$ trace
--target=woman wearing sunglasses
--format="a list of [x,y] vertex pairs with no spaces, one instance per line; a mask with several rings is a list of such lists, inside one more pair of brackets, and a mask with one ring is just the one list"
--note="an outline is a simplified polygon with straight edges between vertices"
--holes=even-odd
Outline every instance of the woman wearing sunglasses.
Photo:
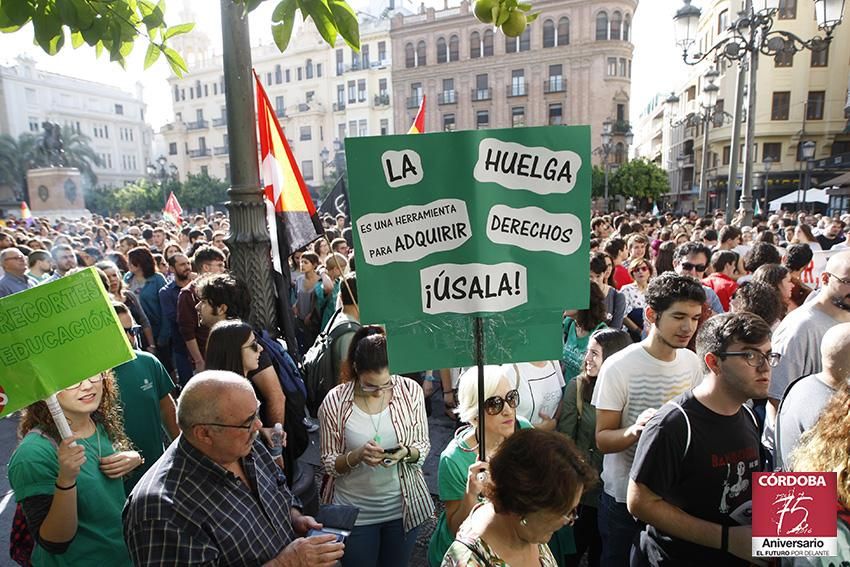
[[[439,566],[460,525],[478,502],[483,489],[483,480],[489,465],[478,461],[479,447],[477,429],[479,423],[478,406],[478,368],[469,368],[461,375],[458,385],[458,406],[457,413],[461,421],[468,424],[457,431],[454,437],[441,454],[438,475],[440,498],[445,505],[445,511],[441,512],[436,528],[429,545],[429,562],[432,567]],[[509,372],[507,366],[484,366],[485,415],[484,419],[485,441],[485,454],[488,459],[498,451],[503,441],[519,429],[532,428],[531,424],[515,412],[520,400],[516,378]]]
[[117,390],[111,375],[102,373],[56,393],[56,397],[73,433],[73,437],[62,440],[45,402],[40,401],[27,407],[22,414],[19,430],[22,440],[12,456],[8,468],[9,480],[26,518],[27,526],[36,543],[31,557],[33,565],[68,566],[97,564],[112,565],[132,565],[124,541],[121,516],[125,495],[122,477],[143,463],[138,452],[130,450],[130,443],[123,430]]
[[554,567],[557,563],[546,544],[557,530],[576,521],[579,500],[584,490],[596,482],[597,475],[581,456],[571,441],[561,434],[531,429],[518,432],[507,439],[491,461],[489,479],[484,482],[484,494],[488,501],[475,505],[469,516],[458,529],[457,534],[441,563],[442,567],[481,567],[519,565],[538,565],[542,567]]
[[653,265],[648,261],[642,258],[631,261],[628,267],[629,272],[634,281],[622,287],[621,292],[625,297],[626,303],[624,323],[634,342],[639,342],[642,338],[644,323],[644,310],[646,306],[645,293],[653,273]]
[[414,380],[389,374],[385,334],[379,326],[365,326],[354,332],[341,373],[343,382],[328,393],[319,409],[322,462],[327,475],[322,497],[323,502],[358,507],[359,513],[354,529],[345,542],[346,547],[342,566],[374,567],[407,565],[421,524],[432,515],[433,505],[421,468],[430,447],[427,419],[422,389]]

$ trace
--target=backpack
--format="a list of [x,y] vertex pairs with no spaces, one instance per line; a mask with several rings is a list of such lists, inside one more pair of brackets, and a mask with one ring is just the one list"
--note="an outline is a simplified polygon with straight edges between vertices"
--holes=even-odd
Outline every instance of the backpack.
[[[286,445],[284,449],[284,462],[287,471],[291,472],[293,464],[305,451],[309,445],[309,435],[304,421],[306,417],[305,409],[306,397],[306,389],[300,373],[294,361],[279,342],[272,337],[267,331],[263,330],[260,334],[255,334],[258,342],[269,355],[285,396],[285,416],[283,426],[286,433]],[[287,476],[287,481],[293,480]]]
[[307,406],[312,416],[317,416],[319,407],[327,394],[337,383],[338,376],[333,376],[333,361],[332,344],[334,340],[347,333],[357,331],[362,325],[355,321],[347,321],[333,329],[333,324],[337,316],[341,313],[341,309],[335,312],[325,328],[318,336],[303,358],[302,371],[307,392]]

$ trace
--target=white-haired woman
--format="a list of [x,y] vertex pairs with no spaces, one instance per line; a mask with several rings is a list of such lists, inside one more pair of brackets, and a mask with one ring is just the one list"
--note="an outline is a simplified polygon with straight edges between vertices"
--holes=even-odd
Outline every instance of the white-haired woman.
[[[478,461],[478,373],[477,368],[470,368],[461,375],[458,386],[458,417],[467,425],[458,430],[441,454],[438,477],[440,498],[445,503],[445,511],[441,513],[429,546],[429,562],[432,567],[440,566],[446,551],[454,540],[458,528],[478,502],[485,483],[478,479],[478,474],[488,470],[488,464]],[[487,459],[495,454],[502,442],[517,430],[533,427],[528,421],[515,413],[520,400],[515,377],[509,377],[502,366],[486,366],[484,371],[485,409],[484,423],[485,437],[485,455]]]

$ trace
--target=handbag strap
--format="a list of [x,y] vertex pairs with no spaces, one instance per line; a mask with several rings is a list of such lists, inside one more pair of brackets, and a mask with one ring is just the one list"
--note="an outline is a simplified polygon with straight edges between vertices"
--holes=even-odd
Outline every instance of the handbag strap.
[[488,567],[493,567],[493,563],[489,560],[483,557],[479,551],[474,547],[470,545],[464,541],[460,539],[456,539],[455,541],[459,542],[465,547],[479,560]]

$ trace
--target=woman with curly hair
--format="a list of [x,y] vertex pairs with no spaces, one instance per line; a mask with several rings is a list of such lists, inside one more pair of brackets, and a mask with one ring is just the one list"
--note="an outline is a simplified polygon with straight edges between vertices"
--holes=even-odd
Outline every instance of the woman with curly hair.
[[792,281],[790,272],[785,266],[778,264],[766,264],[759,267],[753,274],[752,281],[765,283],[777,289],[782,299],[780,314],[780,319],[784,318],[787,313],[796,307],[791,301],[792,294],[794,285]]
[[111,374],[107,372],[88,378],[57,393],[56,397],[73,433],[72,437],[62,440],[45,401],[39,401],[24,409],[19,427],[19,433],[22,439],[12,456],[8,466],[9,480],[25,516],[28,528],[36,544],[32,554],[32,564],[37,565],[82,565],[87,564],[132,565],[123,539],[121,513],[125,499],[123,477],[144,462],[138,451],[133,451],[123,429],[117,389]]

